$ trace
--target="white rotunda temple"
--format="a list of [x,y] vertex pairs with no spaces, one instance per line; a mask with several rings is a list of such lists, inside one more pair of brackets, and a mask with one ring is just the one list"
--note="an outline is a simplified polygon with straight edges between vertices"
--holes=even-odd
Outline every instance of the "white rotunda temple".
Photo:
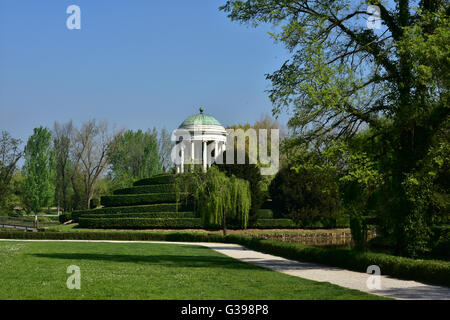
[[[189,169],[193,170],[195,164],[203,164],[203,170],[206,171],[219,157],[226,150],[227,132],[217,119],[210,115],[203,113],[205,109],[201,108],[199,113],[190,117],[183,121],[179,127],[175,132],[175,140],[180,150],[180,162],[177,166],[177,173],[182,173]],[[219,160],[218,163],[223,162]]]

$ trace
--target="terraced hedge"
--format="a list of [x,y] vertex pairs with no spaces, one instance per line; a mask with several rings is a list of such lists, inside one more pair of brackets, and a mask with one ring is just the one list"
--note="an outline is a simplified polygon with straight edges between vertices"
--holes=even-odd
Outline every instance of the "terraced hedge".
[[92,210],[80,210],[72,212],[72,219],[76,222],[78,222],[78,218],[82,215],[91,214],[99,215],[104,214],[114,214],[137,213],[164,212],[171,212],[190,211],[189,207],[185,205],[178,204],[178,206],[174,203],[163,203],[161,204],[156,204],[137,206],[106,207]]
[[154,185],[146,185],[120,189],[113,191],[114,195],[131,194],[138,194],[159,193],[170,193],[175,191],[175,188],[173,184],[158,184]]
[[160,174],[162,175],[157,175],[150,178],[142,179],[137,181],[133,183],[133,186],[154,185],[159,184],[168,184],[173,183],[174,177],[172,174]]
[[141,213],[127,213],[105,214],[84,214],[81,218],[97,218],[101,219],[106,218],[196,218],[194,212],[145,212]]
[[[165,203],[176,202],[178,200],[176,193],[153,193],[149,194],[127,195],[123,195],[101,196],[101,204],[106,207],[128,206],[137,205],[141,205],[159,203]],[[187,194],[180,194],[180,199],[185,197]]]
[[202,228],[203,224],[200,218],[91,218],[79,217],[79,227],[107,229],[111,228],[132,229],[168,228]]

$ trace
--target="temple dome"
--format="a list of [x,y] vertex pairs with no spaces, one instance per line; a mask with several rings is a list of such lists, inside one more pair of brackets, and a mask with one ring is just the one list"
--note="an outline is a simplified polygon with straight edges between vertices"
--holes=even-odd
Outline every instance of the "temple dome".
[[200,113],[189,117],[183,121],[179,128],[185,128],[193,126],[220,126],[222,127],[219,121],[212,116],[207,114],[203,114],[203,108],[200,108]]

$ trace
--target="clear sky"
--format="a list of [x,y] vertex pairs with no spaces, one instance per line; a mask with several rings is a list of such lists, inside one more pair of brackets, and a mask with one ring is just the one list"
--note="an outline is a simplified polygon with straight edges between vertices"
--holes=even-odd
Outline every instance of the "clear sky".
[[[53,121],[65,122],[72,118],[77,125],[83,121],[93,118],[104,120],[117,127],[132,129],[163,128],[173,130],[187,117],[198,112],[200,106],[205,106],[205,112],[213,115],[224,125],[247,122],[252,123],[264,114],[270,114],[272,107],[266,91],[270,86],[264,75],[278,69],[288,57],[288,52],[279,44],[275,44],[268,34],[269,26],[254,28],[231,21],[218,8],[225,0],[43,0],[0,0],[0,128],[25,141],[32,134],[33,128],[41,125],[53,128]],[[68,30],[66,8],[73,3],[81,8],[81,30]],[[288,116],[281,116],[281,122],[286,122]]]

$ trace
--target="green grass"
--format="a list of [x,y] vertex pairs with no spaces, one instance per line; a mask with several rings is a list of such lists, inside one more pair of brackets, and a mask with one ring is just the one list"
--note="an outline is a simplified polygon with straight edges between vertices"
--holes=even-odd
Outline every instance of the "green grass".
[[[210,249],[201,246],[145,243],[100,243],[54,242],[12,242],[0,241],[0,299],[380,299],[380,297],[357,291],[339,287],[328,283],[320,283],[287,275],[264,269],[232,259]],[[65,285],[69,276],[66,272],[68,265],[78,265],[81,270],[81,290],[69,290]]]

